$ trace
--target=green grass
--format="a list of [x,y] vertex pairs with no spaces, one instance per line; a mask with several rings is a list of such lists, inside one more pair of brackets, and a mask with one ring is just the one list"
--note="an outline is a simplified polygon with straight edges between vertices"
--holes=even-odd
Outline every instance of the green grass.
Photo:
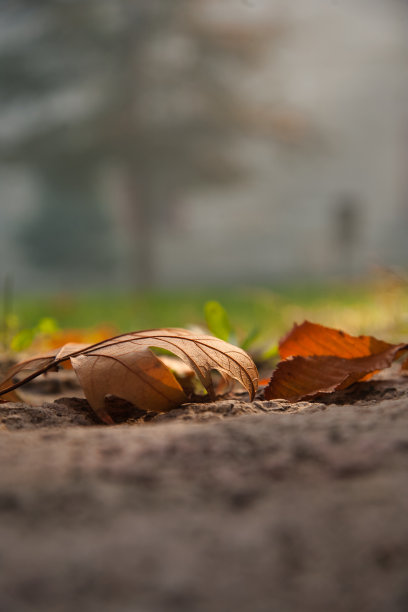
[[275,341],[295,323],[307,318],[316,322],[342,328],[351,333],[366,333],[379,335],[385,339],[408,339],[408,289],[404,286],[389,283],[384,285],[368,285],[292,286],[269,288],[240,288],[225,290],[219,288],[194,290],[154,291],[134,294],[102,293],[29,296],[17,296],[14,300],[14,311],[22,327],[34,327],[42,317],[53,317],[62,328],[88,328],[110,323],[122,331],[174,326],[204,325],[204,305],[207,300],[217,300],[225,307],[235,328],[243,336],[257,324],[261,329],[261,340]]

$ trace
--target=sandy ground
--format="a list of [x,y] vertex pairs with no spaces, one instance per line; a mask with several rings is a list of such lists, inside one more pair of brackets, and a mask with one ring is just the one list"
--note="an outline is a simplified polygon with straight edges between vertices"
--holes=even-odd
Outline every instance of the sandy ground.
[[63,399],[34,408],[23,404],[0,404],[0,611],[152,612],[160,611],[235,612],[405,612],[408,608],[408,378],[360,384],[351,391],[312,403],[263,402],[247,403],[244,396],[214,404],[189,405],[153,419],[142,417],[111,427],[96,424],[83,399]]

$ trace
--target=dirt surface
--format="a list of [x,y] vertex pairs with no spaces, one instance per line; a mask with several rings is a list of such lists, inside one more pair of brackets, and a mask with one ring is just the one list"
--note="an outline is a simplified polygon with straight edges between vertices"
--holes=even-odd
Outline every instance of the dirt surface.
[[[0,611],[153,612],[159,611],[214,612],[328,612],[406,612],[408,606],[408,378],[356,384],[352,389],[308,403],[263,402],[248,403],[244,395],[212,404],[190,404],[165,415],[134,414],[125,423],[110,427],[97,424],[84,399],[60,399],[37,407],[10,403],[0,405]],[[129,417],[124,407],[120,419]]]

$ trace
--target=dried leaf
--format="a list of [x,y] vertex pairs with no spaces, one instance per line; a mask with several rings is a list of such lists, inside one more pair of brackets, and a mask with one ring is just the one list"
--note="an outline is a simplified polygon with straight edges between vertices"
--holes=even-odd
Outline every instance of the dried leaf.
[[128,334],[100,343],[100,347],[108,347],[112,342],[124,344],[130,342],[135,347],[156,347],[166,349],[179,357],[193,369],[206,389],[212,391],[211,371],[216,370],[230,378],[234,379],[241,383],[248,392],[251,398],[254,397],[258,384],[258,374],[255,364],[249,355],[241,349],[224,341],[209,335],[197,334],[184,329],[176,328],[171,329],[150,330]]
[[281,359],[285,359],[291,356],[297,356],[330,355],[349,359],[352,358],[367,356],[384,351],[395,345],[393,345],[370,336],[352,336],[340,330],[326,327],[322,325],[313,323],[305,320],[301,325],[295,324],[292,329],[279,343],[279,352]]
[[[212,392],[211,370],[218,370],[222,375],[238,380],[247,390],[252,399],[258,386],[258,373],[252,359],[243,350],[212,336],[196,334],[183,329],[163,329],[137,332],[125,334],[91,345],[75,344],[70,343],[51,353],[18,364],[11,369],[0,386],[0,396],[38,375],[70,360],[88,399],[95,412],[106,422],[112,422],[104,406],[104,397],[109,394],[115,395],[135,403],[140,408],[159,411],[167,410],[184,401],[186,397],[174,376],[162,362],[147,349],[151,347],[163,348],[173,353],[192,368],[208,391]],[[33,374],[16,385],[8,385],[14,376],[26,369],[34,370]]]
[[340,331],[305,321],[302,325],[296,325],[279,345],[280,353],[284,360],[280,362],[275,370],[265,391],[265,398],[269,400],[279,398],[294,401],[312,397],[319,393],[326,393],[345,388],[354,383],[367,378],[377,371],[389,367],[397,356],[408,347],[404,344],[390,344],[369,336],[354,337]]
[[396,355],[404,345],[399,345],[381,353],[365,357],[347,359],[334,356],[320,356],[304,357],[298,356],[289,358],[280,362],[274,372],[268,386],[265,390],[265,399],[286,399],[290,401],[298,401],[302,399],[310,398],[320,393],[327,393],[346,388],[355,382],[363,380],[367,374],[389,367],[392,363]]
[[170,370],[146,347],[135,351],[132,346],[128,345],[113,345],[108,349],[100,348],[89,353],[71,357],[71,362],[88,401],[97,415],[106,423],[113,422],[105,407],[105,396],[114,395],[128,401],[141,408],[148,411],[165,412],[179,405],[187,400],[183,390]]

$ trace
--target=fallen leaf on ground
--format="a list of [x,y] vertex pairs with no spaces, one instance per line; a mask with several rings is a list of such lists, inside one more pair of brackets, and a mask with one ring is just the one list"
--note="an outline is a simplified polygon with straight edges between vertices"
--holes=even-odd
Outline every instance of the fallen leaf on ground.
[[[258,385],[258,375],[256,367],[251,358],[245,351],[213,336],[196,334],[183,329],[161,329],[127,333],[91,345],[70,343],[45,355],[41,355],[17,364],[9,370],[0,386],[0,397],[47,371],[57,368],[69,360],[76,373],[85,395],[96,414],[106,423],[111,423],[112,419],[105,407],[105,396],[114,395],[133,403],[139,408],[161,412],[171,409],[187,400],[185,393],[169,368],[155,355],[150,351],[149,347],[161,348],[171,352],[192,368],[206,389],[213,395],[211,371],[216,369],[224,376],[239,381],[253,399]],[[26,370],[33,370],[32,374],[12,385],[15,376]]]
[[342,331],[307,321],[299,325],[295,324],[292,329],[279,343],[279,354],[282,360],[292,356],[303,356],[330,355],[347,359],[367,356],[382,352],[396,345],[382,341],[370,336],[353,336]]
[[265,392],[265,399],[284,399],[295,401],[312,397],[320,393],[326,393],[345,388],[358,381],[365,380],[378,371],[387,368],[408,347],[405,343],[391,344],[369,336],[352,336],[342,331],[305,321],[302,325],[295,325],[291,331],[279,344],[279,350],[282,360],[273,373]]
[[107,422],[112,421],[105,408],[105,397],[110,394],[126,400],[148,411],[164,412],[186,401],[186,397],[183,390],[172,373],[147,347],[134,351],[132,346],[113,345],[107,349],[101,348],[86,354],[80,354],[70,359],[86,398],[98,416]]

